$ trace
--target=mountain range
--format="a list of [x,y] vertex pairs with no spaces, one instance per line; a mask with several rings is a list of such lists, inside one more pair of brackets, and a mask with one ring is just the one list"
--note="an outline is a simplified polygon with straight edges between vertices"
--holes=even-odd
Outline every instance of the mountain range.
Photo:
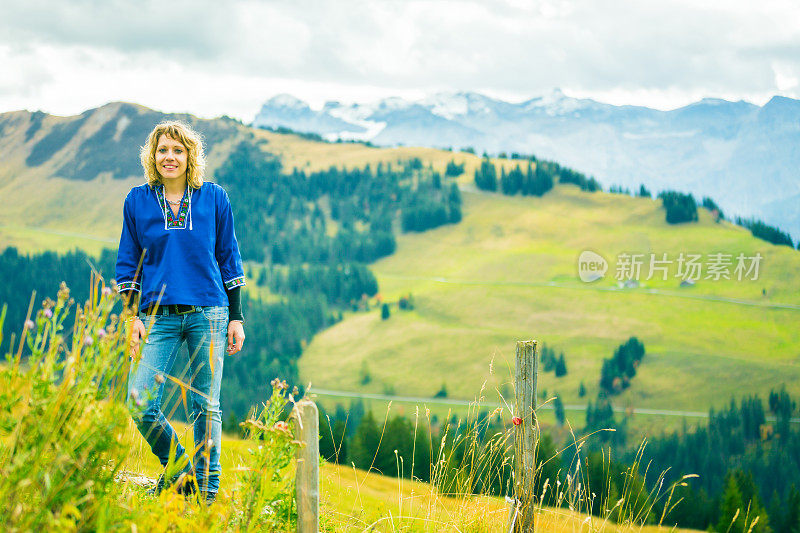
[[675,190],[692,193],[698,199],[709,195],[731,219],[736,216],[759,218],[790,233],[795,240],[800,237],[800,106],[800,101],[777,95],[762,106],[742,101],[735,102],[710,98],[670,111],[630,105],[616,106],[589,99],[571,98],[559,90],[515,104],[472,92],[439,93],[416,101],[393,97],[370,103],[345,104],[330,100],[320,109],[313,109],[305,102],[285,93],[266,100],[252,125],[267,128],[287,127],[293,130],[316,133],[328,140],[364,140],[380,146],[410,145],[473,150],[495,154],[516,152],[553,160],[595,177],[606,187],[615,185],[635,191],[642,184],[652,191]]

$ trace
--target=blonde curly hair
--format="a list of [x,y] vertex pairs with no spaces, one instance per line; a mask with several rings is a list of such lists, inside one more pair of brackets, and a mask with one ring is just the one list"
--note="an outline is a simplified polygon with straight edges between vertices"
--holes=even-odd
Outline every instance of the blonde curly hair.
[[144,145],[140,150],[140,158],[148,184],[152,187],[161,184],[162,180],[155,163],[155,155],[160,137],[164,135],[183,144],[187,151],[187,165],[186,176],[188,186],[198,189],[202,186],[205,168],[205,159],[202,136],[185,123],[177,121],[166,121],[156,125],[149,135]]

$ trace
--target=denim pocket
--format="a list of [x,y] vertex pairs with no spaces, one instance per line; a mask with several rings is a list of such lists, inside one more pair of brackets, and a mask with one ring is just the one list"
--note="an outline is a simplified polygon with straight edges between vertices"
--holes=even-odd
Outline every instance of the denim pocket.
[[219,321],[228,319],[228,308],[223,306],[209,306],[203,308],[202,313],[205,318],[211,321]]

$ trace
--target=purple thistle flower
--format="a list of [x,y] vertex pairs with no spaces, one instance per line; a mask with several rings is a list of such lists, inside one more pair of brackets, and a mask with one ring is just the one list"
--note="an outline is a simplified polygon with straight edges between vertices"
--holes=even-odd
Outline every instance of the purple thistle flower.
[[52,310],[48,308],[43,311],[44,316],[47,318],[51,318],[53,315],[53,314]]
[[26,320],[26,322],[24,324],[24,329],[28,330],[32,330],[35,326],[34,322],[31,320]]
[[98,338],[102,339],[103,338],[105,337],[107,333],[105,329],[102,328],[97,331]]

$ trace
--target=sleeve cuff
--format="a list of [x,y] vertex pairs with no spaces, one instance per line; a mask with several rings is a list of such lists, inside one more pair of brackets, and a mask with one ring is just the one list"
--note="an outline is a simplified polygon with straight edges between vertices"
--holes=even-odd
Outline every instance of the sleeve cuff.
[[122,282],[117,284],[117,289],[119,293],[125,291],[132,290],[140,292],[140,285],[138,282],[130,281]]
[[246,285],[244,276],[239,276],[224,282],[225,287],[226,291],[238,287]]

